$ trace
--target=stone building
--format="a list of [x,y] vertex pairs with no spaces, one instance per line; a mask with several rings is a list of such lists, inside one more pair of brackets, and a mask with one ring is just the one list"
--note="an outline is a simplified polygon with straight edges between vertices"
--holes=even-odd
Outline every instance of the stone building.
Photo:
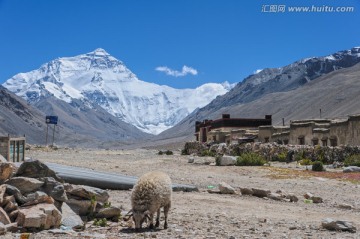
[[235,118],[231,118],[229,114],[223,114],[221,119],[213,120],[205,120],[201,122],[197,121],[195,124],[195,133],[196,141],[201,142],[206,142],[229,143],[243,141],[255,141],[258,135],[258,127],[262,125],[272,125],[272,119],[271,115],[266,115],[264,119]]
[[299,120],[294,120],[290,122],[290,126],[260,126],[258,140],[261,142],[276,142],[284,144],[301,145],[317,145],[326,146],[349,145],[360,145],[360,115],[352,115],[345,119],[321,119]]

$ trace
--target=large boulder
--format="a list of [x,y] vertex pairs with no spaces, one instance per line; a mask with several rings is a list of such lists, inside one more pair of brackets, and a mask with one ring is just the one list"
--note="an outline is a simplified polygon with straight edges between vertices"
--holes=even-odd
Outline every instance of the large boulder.
[[44,182],[44,184],[42,188],[47,194],[56,200],[61,202],[65,202],[68,199],[66,194],[65,189],[63,184],[55,180],[54,178],[50,177],[46,177],[44,178],[38,179]]
[[7,162],[3,163],[5,162],[0,162],[0,184],[5,182],[7,180],[12,176],[13,172],[14,169],[13,164]]
[[73,185],[72,188],[67,191],[68,198],[69,197],[82,199],[93,200],[104,203],[108,201],[109,195],[107,191],[105,190],[89,186],[81,185]]
[[223,155],[225,156],[223,156],[218,159],[217,160],[217,165],[220,166],[232,166],[236,164],[237,158],[238,157]]
[[7,185],[6,183],[6,194],[11,195],[13,195],[15,197],[16,201],[18,204],[22,204],[26,202],[26,199],[22,194],[19,189],[11,185]]
[[60,182],[64,182],[63,181],[59,176],[45,164],[41,162],[38,160],[34,160],[30,159],[22,163],[17,171],[16,175],[19,176],[34,178],[49,177],[51,177],[55,179]]
[[66,202],[71,209],[77,214],[81,216],[86,216],[94,212],[96,207],[96,202],[89,200],[79,200],[70,198]]
[[4,198],[2,206],[4,210],[8,213],[10,213],[15,210],[18,209],[18,205],[16,201],[14,196],[12,195],[10,196],[8,196],[4,197]]
[[19,209],[18,216],[16,220],[19,226],[26,228],[36,228],[41,229],[58,228],[60,225],[62,217],[60,211],[52,204],[37,204],[37,205],[25,208]]
[[69,206],[67,203],[63,203],[61,208],[62,216],[62,220],[61,224],[67,227],[73,228],[74,227],[83,226],[83,222],[79,215],[74,212]]
[[52,204],[54,203],[54,199],[46,194],[46,193],[39,191],[36,192],[31,194],[27,194],[26,201],[28,201],[21,206],[28,206],[43,203],[47,203]]
[[119,218],[119,217],[121,214],[121,209],[113,206],[110,207],[101,209],[97,212],[96,217],[99,218],[106,218],[108,219]]
[[0,209],[0,222],[4,224],[5,225],[11,223],[11,221],[9,217],[5,211],[1,206]]
[[24,194],[28,193],[33,192],[39,189],[44,183],[34,178],[22,177],[14,177],[5,182],[7,183],[6,184],[13,186],[20,190],[21,193]]

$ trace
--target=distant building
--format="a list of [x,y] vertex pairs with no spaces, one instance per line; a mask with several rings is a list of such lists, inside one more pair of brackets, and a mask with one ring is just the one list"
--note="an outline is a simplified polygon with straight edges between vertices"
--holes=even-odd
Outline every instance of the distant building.
[[25,136],[23,137],[12,137],[8,136],[0,136],[0,155],[1,155],[8,161],[17,162],[24,161],[25,157],[25,147],[26,141]]
[[199,120],[195,124],[195,133],[196,141],[205,143],[206,142],[228,143],[244,141],[255,141],[258,135],[258,126],[269,125],[271,126],[272,122],[272,115],[266,115],[264,119],[235,118],[230,118],[230,114],[223,114],[221,119],[213,120],[205,120],[201,122]]
[[303,145],[317,145],[326,146],[349,145],[360,145],[360,115],[352,115],[345,119],[321,119],[299,120],[294,120],[290,122],[290,126],[260,126],[259,131],[258,140],[261,142],[277,142],[282,144]]

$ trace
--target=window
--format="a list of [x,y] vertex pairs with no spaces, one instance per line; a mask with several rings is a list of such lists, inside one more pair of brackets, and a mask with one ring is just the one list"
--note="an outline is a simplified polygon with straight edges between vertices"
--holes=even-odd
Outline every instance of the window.
[[313,145],[315,146],[319,144],[319,142],[318,138],[313,138],[312,141]]
[[289,140],[288,139],[284,139],[283,141],[285,145],[286,143],[286,146],[289,142]]
[[322,146],[327,146],[327,137],[326,139],[322,139]]
[[331,138],[330,136],[330,146],[334,147],[337,146],[337,137],[336,136],[332,136]]
[[269,142],[269,137],[265,137],[264,139],[266,144],[267,143]]
[[305,145],[305,140],[304,136],[299,136],[298,139],[298,144],[301,145]]

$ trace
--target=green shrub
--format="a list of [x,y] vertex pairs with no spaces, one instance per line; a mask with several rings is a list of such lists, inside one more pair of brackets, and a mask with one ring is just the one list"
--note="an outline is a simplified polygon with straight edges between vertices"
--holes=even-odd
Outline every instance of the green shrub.
[[300,151],[295,153],[294,157],[297,162],[302,161],[304,159],[306,159],[305,152],[306,151],[302,150]]
[[354,155],[352,155],[346,158],[344,162],[344,166],[356,166],[360,167],[360,155],[358,154]]
[[188,151],[186,149],[182,149],[181,154],[182,155],[189,155]]
[[216,166],[220,166],[220,163],[221,157],[219,154],[217,157],[216,155],[215,162]]
[[93,225],[97,226],[106,227],[107,225],[107,219],[105,218],[101,218],[103,219],[95,219],[94,218]]
[[165,153],[167,155],[173,155],[173,152],[169,150],[166,150]]
[[239,166],[263,166],[266,162],[266,161],[263,156],[260,155],[256,153],[250,152],[248,153],[244,153],[240,155],[237,159],[236,165]]
[[158,155],[163,155],[165,153],[160,150],[158,153]]
[[320,161],[315,161],[312,165],[312,171],[319,171],[317,172],[321,171],[324,171],[323,163]]
[[298,162],[302,165],[312,165],[313,163],[310,159],[306,158],[304,158]]
[[104,203],[103,207],[106,208],[110,208],[111,206],[111,202],[104,202]]
[[213,157],[217,156],[216,155],[216,153],[212,151],[208,150],[204,150],[200,152],[199,156],[204,157],[208,156]]
[[280,152],[282,153],[275,154],[272,158],[271,160],[273,161],[286,162],[287,157],[287,153],[285,152]]

